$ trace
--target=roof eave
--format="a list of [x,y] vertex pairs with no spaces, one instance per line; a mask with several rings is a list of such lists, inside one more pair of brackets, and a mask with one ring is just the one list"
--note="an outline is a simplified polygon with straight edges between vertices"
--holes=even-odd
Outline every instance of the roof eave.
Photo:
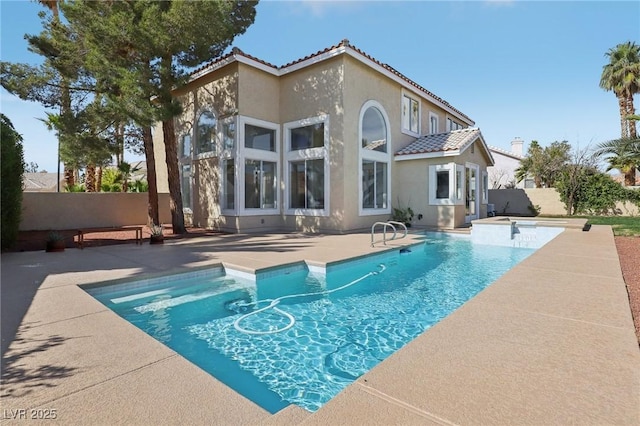
[[395,161],[400,161],[415,160],[436,158],[458,156],[461,152],[458,150],[449,150],[447,151],[438,151],[421,153],[411,154],[397,154],[393,157]]

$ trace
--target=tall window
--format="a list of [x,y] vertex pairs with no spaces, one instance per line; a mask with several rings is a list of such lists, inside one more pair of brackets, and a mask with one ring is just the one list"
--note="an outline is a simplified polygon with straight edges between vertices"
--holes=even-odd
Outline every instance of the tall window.
[[328,193],[328,180],[326,175],[328,171],[328,143],[329,139],[328,124],[328,116],[321,116],[284,124],[287,146],[287,152],[286,156],[288,169],[287,196],[287,209],[305,210],[305,212],[290,212],[297,214],[326,214],[326,197]]
[[380,104],[375,101],[367,101],[361,110],[360,123],[360,138],[361,142],[360,155],[360,214],[378,214],[390,211],[389,196],[390,186],[389,177],[389,169],[390,157],[388,152],[389,138],[389,128],[386,113]]
[[[280,165],[279,126],[274,123],[247,117],[241,116],[237,118],[239,138],[237,156],[234,165],[238,170],[239,182],[235,188],[239,202],[233,204],[240,204],[235,207],[241,214],[246,215],[277,214],[279,207],[278,193],[280,186]],[[228,182],[231,177],[230,165],[225,172]]]
[[415,134],[419,134],[419,102],[416,100],[406,95],[403,95],[402,104],[402,126],[403,130]]
[[196,154],[200,154],[209,152],[216,153],[216,148],[217,120],[214,114],[209,111],[204,111],[200,116],[198,120],[196,132]]
[[276,163],[272,162],[257,160],[251,160],[247,159],[245,162],[245,209],[273,209],[277,208],[276,182],[277,180]]
[[222,208],[228,210],[235,210],[235,158],[228,158],[223,161],[222,172],[223,179],[222,198]]

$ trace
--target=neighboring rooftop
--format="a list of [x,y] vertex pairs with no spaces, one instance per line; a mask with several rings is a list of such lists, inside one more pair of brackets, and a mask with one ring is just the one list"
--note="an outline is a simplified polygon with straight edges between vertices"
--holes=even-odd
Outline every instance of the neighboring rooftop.
[[508,151],[504,149],[489,145],[488,148],[493,152],[494,152],[520,160],[524,158],[524,157],[520,155],[510,151]]
[[[58,184],[58,173],[38,172],[33,173],[24,173],[23,178],[23,182],[24,186],[23,191],[28,192],[56,192]],[[60,182],[64,182],[64,177],[60,174]],[[64,183],[60,186],[63,187]]]

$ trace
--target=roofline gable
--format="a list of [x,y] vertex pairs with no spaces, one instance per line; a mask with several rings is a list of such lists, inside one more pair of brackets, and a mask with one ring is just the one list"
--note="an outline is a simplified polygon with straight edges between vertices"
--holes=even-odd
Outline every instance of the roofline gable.
[[458,156],[465,152],[474,143],[479,140],[480,141],[480,145],[489,159],[488,166],[492,166],[495,165],[495,161],[489,149],[479,128],[474,129],[468,129],[458,130],[457,132],[465,130],[477,130],[477,135],[468,139],[463,145],[455,149],[443,150],[405,154],[396,153],[394,156],[394,161],[400,161],[432,158]]
[[450,114],[461,120],[470,127],[476,123],[469,117],[445,101],[396,70],[392,67],[377,60],[351,44],[346,38],[338,44],[312,54],[279,67],[248,54],[235,47],[227,54],[192,71],[188,84],[234,62],[238,62],[258,69],[275,76],[279,77],[314,65],[341,55],[345,54],[359,61],[370,68],[375,70],[399,84],[404,88],[427,99]]

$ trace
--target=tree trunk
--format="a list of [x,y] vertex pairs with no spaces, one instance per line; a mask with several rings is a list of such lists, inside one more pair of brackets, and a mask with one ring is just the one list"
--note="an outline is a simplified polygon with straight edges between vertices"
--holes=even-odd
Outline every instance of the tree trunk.
[[85,189],[86,192],[96,192],[96,168],[95,163],[90,163],[86,166]]
[[635,184],[636,168],[634,167],[630,167],[630,168],[624,175],[624,182],[625,186],[634,186]]
[[177,147],[173,117],[163,121],[163,133],[167,167],[169,191],[170,195],[170,207],[172,219],[173,232],[176,234],[182,234],[186,233],[180,183],[180,179],[177,152]]
[[101,166],[97,168],[96,187],[96,192],[101,192],[102,190],[102,183],[103,167]]
[[620,120],[621,126],[621,138],[629,138],[629,120],[626,119],[627,113],[627,98],[622,94],[617,95],[619,106]]
[[69,187],[73,186],[75,183],[75,175],[74,171],[69,165],[65,163],[64,166],[64,174],[65,184],[68,188]]
[[542,188],[542,179],[538,176],[534,176],[534,184],[536,188]]
[[148,210],[149,224],[160,226],[159,215],[159,202],[157,188],[156,173],[152,134],[150,127],[143,127],[143,139],[147,171],[148,193]]
[[[635,115],[635,109],[634,104],[633,95],[629,95],[627,99],[626,106],[626,117],[630,116]],[[633,139],[637,138],[637,125],[635,120],[627,120],[628,131],[629,137]]]

